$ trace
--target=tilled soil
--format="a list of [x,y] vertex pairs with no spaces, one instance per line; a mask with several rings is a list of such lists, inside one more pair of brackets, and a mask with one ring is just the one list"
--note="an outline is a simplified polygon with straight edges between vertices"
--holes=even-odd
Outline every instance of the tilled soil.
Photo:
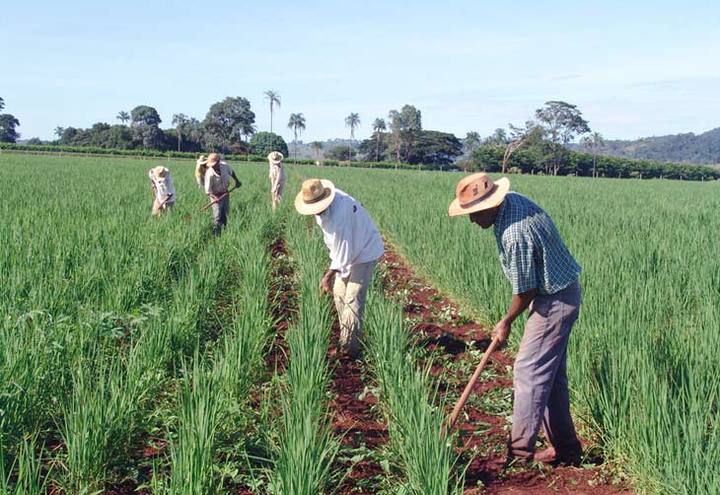
[[[604,495],[633,493],[625,484],[611,484],[612,475],[599,459],[588,460],[582,467],[541,467],[504,469],[508,434],[512,381],[510,375],[513,359],[504,351],[495,352],[477,384],[456,425],[459,435],[459,451],[463,465],[467,464],[465,494],[551,494],[563,493]],[[412,331],[417,338],[418,345],[424,346],[433,362],[432,373],[439,377],[441,394],[447,397],[448,413],[463,390],[490,341],[489,331],[477,323],[464,316],[456,304],[420,279],[407,262],[386,244],[386,252],[379,265],[385,289],[391,295],[402,295],[405,315],[412,321]]]

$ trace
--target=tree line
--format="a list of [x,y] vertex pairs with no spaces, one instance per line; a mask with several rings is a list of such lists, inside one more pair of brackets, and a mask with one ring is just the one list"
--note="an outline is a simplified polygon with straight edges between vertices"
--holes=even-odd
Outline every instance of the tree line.
[[[361,125],[360,114],[352,112],[343,120],[350,133],[349,144],[324,150],[321,142],[315,141],[310,144],[317,160],[328,159],[343,162],[357,161],[386,166],[390,164],[423,165],[425,169],[446,168],[554,175],[574,174],[583,176],[693,178],[714,177],[713,169],[598,155],[605,142],[601,134],[593,131],[576,106],[562,101],[548,101],[522,125],[509,125],[507,130],[500,128],[484,139],[476,132],[470,130],[462,141],[453,134],[423,128],[421,110],[410,104],[389,111],[386,118],[374,118],[371,136],[357,144],[354,133]],[[187,152],[218,151],[225,153],[264,156],[271,151],[279,151],[289,157],[287,142],[273,131],[275,109],[282,105],[279,91],[269,89],[263,95],[268,104],[270,115],[270,132],[258,132],[249,100],[243,97],[228,97],[211,105],[202,121],[181,113],[172,115],[171,128],[161,129],[162,118],[153,106],[139,105],[129,111],[120,111],[115,117],[121,124],[96,123],[91,128],[57,127],[55,145],[126,150],[149,150]],[[20,137],[15,128],[20,124],[12,114],[0,114],[0,142],[14,143]],[[293,133],[293,153],[296,162],[298,140],[307,124],[303,113],[291,113],[287,126]],[[570,148],[576,137],[580,138],[579,152]],[[33,139],[27,144],[42,144],[41,140]],[[4,109],[4,100],[0,97],[0,110]]]

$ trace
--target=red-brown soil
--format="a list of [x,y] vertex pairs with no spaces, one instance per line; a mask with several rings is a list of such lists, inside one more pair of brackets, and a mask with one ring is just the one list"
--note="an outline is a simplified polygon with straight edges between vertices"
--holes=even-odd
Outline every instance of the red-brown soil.
[[[459,435],[458,451],[466,464],[470,460],[466,473],[465,494],[551,494],[564,493],[609,495],[634,493],[626,486],[611,484],[609,470],[597,459],[587,460],[583,467],[505,468],[506,443],[508,435],[508,422],[502,412],[484,410],[480,399],[491,394],[509,397],[512,386],[510,372],[513,360],[505,351],[494,352],[488,365],[488,378],[479,380],[456,425]],[[448,413],[468,381],[479,361],[479,351],[486,349],[490,341],[487,329],[463,316],[458,306],[418,277],[407,262],[386,245],[386,253],[379,264],[386,292],[397,295],[402,294],[405,315],[413,320],[412,331],[417,338],[417,342],[431,352],[434,365],[432,371],[441,380],[440,391],[448,397]]]
[[[332,372],[332,380],[331,389],[335,396],[331,402],[332,426],[335,434],[341,438],[342,447],[346,449],[366,449],[370,452],[388,442],[387,425],[376,407],[378,400],[372,393],[366,390],[366,386],[370,381],[364,381],[364,359],[357,360],[349,358],[338,349],[337,344],[339,337],[339,327],[337,320],[333,326],[328,355]],[[362,494],[371,495],[376,492],[376,486],[384,474],[381,466],[375,458],[369,456],[355,463],[339,462],[342,470],[351,469],[335,493],[342,494]]]

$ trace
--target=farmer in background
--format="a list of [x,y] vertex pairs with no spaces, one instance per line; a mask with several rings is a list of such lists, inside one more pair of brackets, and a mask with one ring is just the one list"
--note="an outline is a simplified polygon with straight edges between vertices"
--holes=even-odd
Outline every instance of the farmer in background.
[[[213,233],[218,236],[226,225],[229,208],[229,184],[231,177],[235,182],[235,188],[241,187],[241,183],[237,177],[234,171],[228,164],[221,160],[217,153],[210,153],[207,158],[202,186],[210,199],[212,204],[213,218]],[[201,160],[198,160],[197,164],[201,164]]]
[[277,151],[272,151],[267,157],[269,164],[269,176],[271,184],[271,193],[272,211],[275,212],[280,203],[286,181],[283,163],[284,155]]
[[[581,301],[581,291],[578,279],[581,268],[569,252],[549,215],[528,198],[509,190],[510,184],[506,177],[494,182],[484,172],[462,178],[456,188],[456,198],[449,206],[449,216],[468,215],[470,220],[485,230],[493,226],[502,268],[512,287],[512,298],[505,316],[496,324],[492,334],[502,346],[510,334],[512,322],[529,307],[529,314],[514,366],[514,399],[512,433],[509,443],[508,460],[537,461],[555,464],[577,464],[581,456],[581,448],[570,413],[566,366],[567,348],[571,330],[578,317]],[[535,443],[542,424],[551,447],[535,454]]]
[[170,170],[163,166],[159,166],[149,170],[148,174],[153,192],[153,197],[152,216],[158,216],[164,212],[170,210],[174,204],[176,199],[176,194],[171,175]]
[[200,155],[196,162],[195,173],[195,178],[197,183],[199,187],[204,188],[205,176],[207,169],[207,157],[204,155]]
[[295,198],[295,208],[301,215],[315,215],[316,222],[322,230],[324,241],[329,251],[331,263],[329,268],[321,279],[320,289],[323,294],[332,292],[340,325],[340,346],[345,353],[353,358],[359,357],[361,350],[362,319],[367,292],[377,260],[384,252],[383,241],[376,227],[363,206],[348,194],[338,189],[328,180],[310,179],[303,182],[301,190]]

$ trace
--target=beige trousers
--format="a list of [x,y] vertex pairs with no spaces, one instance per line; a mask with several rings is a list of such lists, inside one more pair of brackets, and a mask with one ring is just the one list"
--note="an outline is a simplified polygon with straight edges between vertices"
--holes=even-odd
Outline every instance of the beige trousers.
[[333,295],[340,326],[340,347],[350,356],[357,357],[361,351],[362,320],[367,293],[377,261],[353,265],[349,276],[344,279],[336,274],[333,289]]

